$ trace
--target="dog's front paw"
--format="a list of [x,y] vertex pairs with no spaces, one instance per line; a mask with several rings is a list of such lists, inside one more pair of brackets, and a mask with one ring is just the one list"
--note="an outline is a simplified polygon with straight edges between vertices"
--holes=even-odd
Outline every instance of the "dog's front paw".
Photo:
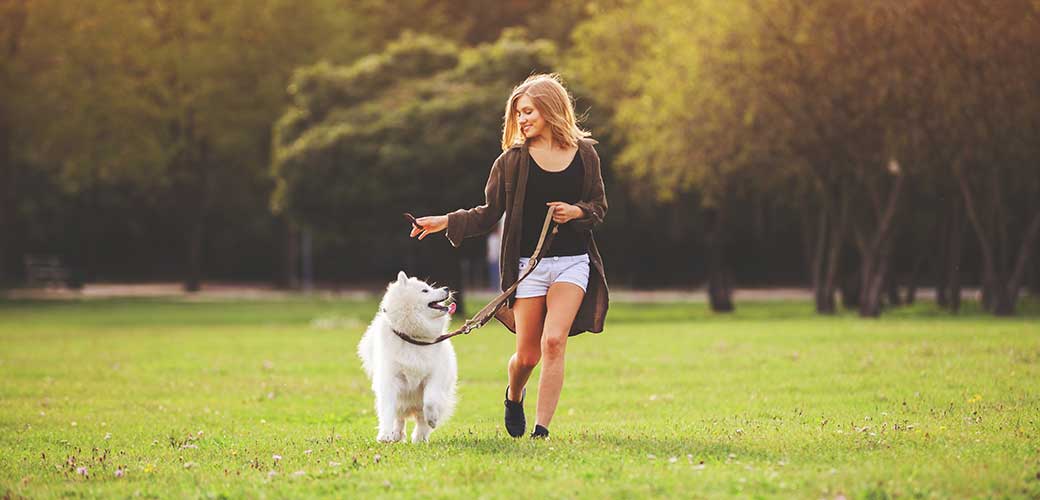
[[442,413],[439,407],[434,405],[428,404],[424,406],[423,415],[426,421],[430,428],[436,428],[440,420]]
[[376,438],[378,442],[389,443],[401,441],[404,437],[403,431],[381,431]]

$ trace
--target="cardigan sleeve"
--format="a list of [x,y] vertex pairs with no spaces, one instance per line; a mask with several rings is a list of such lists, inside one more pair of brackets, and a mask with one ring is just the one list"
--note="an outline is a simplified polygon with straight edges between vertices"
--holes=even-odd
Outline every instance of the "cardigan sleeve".
[[607,211],[608,206],[605,194],[604,184],[601,173],[599,157],[593,148],[593,165],[589,168],[589,172],[592,176],[592,185],[590,193],[587,199],[577,202],[573,205],[580,207],[584,213],[583,217],[569,221],[568,224],[573,226],[576,230],[591,230],[602,223]]
[[493,163],[485,189],[485,203],[474,208],[457,210],[448,214],[448,223],[445,235],[453,247],[459,247],[465,238],[486,234],[492,230],[499,220],[504,212],[506,203],[506,194],[504,178],[504,160],[505,152]]

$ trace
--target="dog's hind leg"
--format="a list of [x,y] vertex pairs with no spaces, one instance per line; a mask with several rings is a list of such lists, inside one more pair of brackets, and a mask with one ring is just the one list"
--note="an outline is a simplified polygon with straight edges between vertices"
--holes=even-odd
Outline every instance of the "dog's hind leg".
[[424,416],[420,414],[416,418],[416,424],[412,434],[412,443],[427,442],[433,430],[433,428],[428,425]]

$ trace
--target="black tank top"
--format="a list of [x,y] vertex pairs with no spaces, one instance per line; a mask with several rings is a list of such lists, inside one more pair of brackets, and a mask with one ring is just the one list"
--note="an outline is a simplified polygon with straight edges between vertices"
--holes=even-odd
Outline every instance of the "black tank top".
[[[525,195],[521,239],[520,246],[521,256],[527,257],[533,254],[540,235],[548,207],[546,203],[553,201],[561,201],[573,204],[581,199],[581,193],[585,172],[580,156],[580,152],[576,152],[572,161],[563,171],[551,172],[542,169],[529,154],[529,165]],[[563,256],[580,255],[588,252],[588,245],[585,235],[576,230],[569,224],[562,224],[545,256]]]

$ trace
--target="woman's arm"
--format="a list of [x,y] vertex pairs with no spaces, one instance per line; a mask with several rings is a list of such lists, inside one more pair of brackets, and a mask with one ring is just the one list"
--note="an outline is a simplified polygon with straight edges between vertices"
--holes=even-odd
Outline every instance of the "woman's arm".
[[590,194],[587,199],[574,203],[574,205],[582,209],[584,213],[582,217],[570,220],[568,223],[578,230],[590,230],[602,223],[608,208],[600,167],[600,163],[598,154],[592,154],[593,162],[588,171],[592,176],[592,186]]

